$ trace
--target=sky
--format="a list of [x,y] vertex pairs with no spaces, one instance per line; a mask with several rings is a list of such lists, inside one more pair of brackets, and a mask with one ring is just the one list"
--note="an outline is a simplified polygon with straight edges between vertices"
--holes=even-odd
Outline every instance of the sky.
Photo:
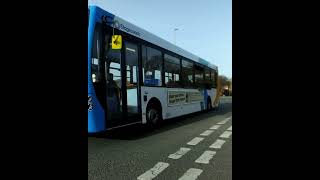
[[[88,0],[89,5],[96,5],[123,19],[168,41],[174,43],[174,39],[176,39],[176,45],[218,66],[220,75],[224,75],[232,79],[232,0],[153,0],[155,1],[147,0]],[[178,30],[174,34],[174,28],[178,28]]]

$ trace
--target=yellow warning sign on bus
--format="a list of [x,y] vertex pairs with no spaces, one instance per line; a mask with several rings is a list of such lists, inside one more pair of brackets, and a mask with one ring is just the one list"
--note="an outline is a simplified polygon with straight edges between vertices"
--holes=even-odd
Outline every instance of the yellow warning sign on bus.
[[122,47],[122,36],[120,35],[113,35],[112,38],[112,49],[121,49]]

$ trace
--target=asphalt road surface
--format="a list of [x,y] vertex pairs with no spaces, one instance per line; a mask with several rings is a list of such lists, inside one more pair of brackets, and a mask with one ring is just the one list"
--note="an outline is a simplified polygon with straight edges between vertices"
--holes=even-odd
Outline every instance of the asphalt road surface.
[[195,179],[202,180],[232,180],[232,97],[223,97],[222,103],[220,109],[215,111],[197,113],[190,115],[166,121],[159,127],[155,130],[151,131],[141,126],[133,126],[111,131],[103,134],[88,138],[88,180],[134,180],[138,179],[173,180],[191,180]]

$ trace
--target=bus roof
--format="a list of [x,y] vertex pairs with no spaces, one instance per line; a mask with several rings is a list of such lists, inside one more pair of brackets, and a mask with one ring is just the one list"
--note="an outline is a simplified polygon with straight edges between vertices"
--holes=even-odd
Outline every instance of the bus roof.
[[[128,22],[123,19],[108,12],[104,10],[97,6],[89,6],[90,11],[92,11],[95,15],[95,21],[98,22],[102,22],[102,16],[108,17],[107,18],[107,22],[114,22],[114,24],[115,28],[139,38],[146,41],[173,52],[188,59],[192,60],[201,64],[209,67],[213,69],[218,70],[217,66],[216,66],[205,60],[179,47],[153,34],[143,29],[138,27],[133,24]],[[112,23],[106,23],[110,26],[112,26]]]

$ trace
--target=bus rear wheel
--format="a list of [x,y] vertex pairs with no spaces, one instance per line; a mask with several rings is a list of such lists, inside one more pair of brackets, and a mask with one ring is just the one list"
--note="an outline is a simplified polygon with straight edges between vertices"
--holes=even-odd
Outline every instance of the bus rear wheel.
[[153,106],[149,106],[151,107],[148,107],[146,113],[147,123],[149,127],[154,128],[158,126],[162,118],[161,115],[161,111],[157,108]]

